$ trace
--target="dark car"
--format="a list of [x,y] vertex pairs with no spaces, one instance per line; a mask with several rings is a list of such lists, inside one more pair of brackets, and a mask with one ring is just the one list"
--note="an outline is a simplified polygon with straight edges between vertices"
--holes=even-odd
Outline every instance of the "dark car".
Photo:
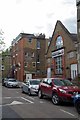
[[76,95],[74,97],[74,105],[78,113],[80,114],[80,94]]
[[52,98],[52,100],[53,104],[57,105],[58,104],[62,101],[68,102],[72,102],[72,96],[74,96],[76,94],[80,94],[80,88],[79,90],[78,86],[73,85],[72,82],[66,79],[58,78],[44,78],[40,84],[39,87],[38,94],[39,98],[42,98],[44,96],[48,96]]
[[5,86],[5,81],[9,78],[2,78],[2,86]]
[[2,86],[4,86],[4,78],[2,78]]

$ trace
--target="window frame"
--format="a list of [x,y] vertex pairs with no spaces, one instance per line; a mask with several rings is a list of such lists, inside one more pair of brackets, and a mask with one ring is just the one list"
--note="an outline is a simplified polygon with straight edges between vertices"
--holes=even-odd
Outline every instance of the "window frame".
[[31,43],[32,43],[32,38],[28,38],[28,42]]
[[[32,62],[32,66],[34,67],[36,67],[36,63],[37,62]],[[35,63],[35,66],[33,64]]]
[[58,49],[62,47],[63,47],[63,41],[62,36],[59,35],[56,39],[56,48]]
[[63,70],[62,72],[62,56],[57,56],[59,57],[55,57],[55,73],[58,74],[62,74]]

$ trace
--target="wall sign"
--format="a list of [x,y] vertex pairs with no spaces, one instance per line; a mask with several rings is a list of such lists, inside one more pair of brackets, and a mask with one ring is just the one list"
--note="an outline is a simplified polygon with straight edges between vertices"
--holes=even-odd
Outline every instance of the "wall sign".
[[52,58],[60,56],[64,54],[64,49],[59,50],[54,52],[52,52]]

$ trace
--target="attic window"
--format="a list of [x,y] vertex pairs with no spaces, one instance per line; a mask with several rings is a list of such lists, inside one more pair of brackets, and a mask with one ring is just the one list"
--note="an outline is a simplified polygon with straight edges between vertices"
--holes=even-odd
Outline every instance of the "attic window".
[[61,36],[58,36],[56,40],[56,46],[58,50],[60,48],[63,47],[63,41]]

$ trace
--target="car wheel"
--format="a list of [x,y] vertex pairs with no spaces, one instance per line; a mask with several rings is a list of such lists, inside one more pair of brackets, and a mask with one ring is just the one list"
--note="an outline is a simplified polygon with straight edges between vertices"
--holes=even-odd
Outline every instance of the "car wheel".
[[31,93],[30,88],[28,91],[28,94],[30,97]]
[[22,93],[24,93],[23,88],[22,89]]
[[55,92],[52,96],[52,102],[54,105],[58,105],[60,101],[59,98],[59,97]]
[[40,99],[43,98],[43,95],[41,90],[38,91],[38,96]]
[[8,87],[7,83],[6,82],[5,86]]
[[77,112],[80,114],[80,101],[78,101],[76,105]]
[[6,84],[5,82],[5,86],[6,88]]
[[7,88],[9,88],[10,87],[7,83]]

